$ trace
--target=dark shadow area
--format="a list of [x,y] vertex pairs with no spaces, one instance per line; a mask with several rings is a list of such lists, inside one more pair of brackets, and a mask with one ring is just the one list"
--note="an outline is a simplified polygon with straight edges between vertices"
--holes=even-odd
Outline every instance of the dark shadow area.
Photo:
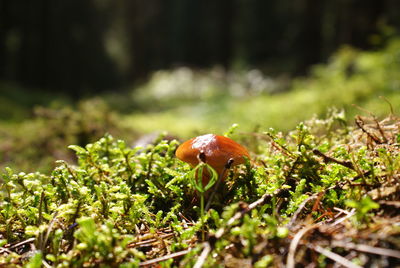
[[2,0],[0,4],[0,80],[17,83],[25,88],[53,91],[62,91],[75,98],[108,90],[114,90],[146,80],[152,71],[182,66],[208,68],[218,65],[227,69],[257,68],[271,75],[286,73],[290,75],[305,75],[311,65],[324,61],[344,43],[363,49],[376,49],[384,45],[388,27],[395,31],[400,27],[400,19],[396,11],[400,9],[399,1],[387,0],[383,1],[367,0],[336,1],[302,0],[293,1],[235,0],[214,1],[210,0],[161,0],[81,1],[41,0],[33,2]]

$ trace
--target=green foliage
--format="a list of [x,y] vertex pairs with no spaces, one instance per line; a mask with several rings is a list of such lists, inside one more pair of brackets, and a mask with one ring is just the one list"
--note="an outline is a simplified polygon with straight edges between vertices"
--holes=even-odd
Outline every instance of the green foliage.
[[369,196],[366,196],[359,201],[351,200],[347,200],[346,204],[350,207],[356,208],[356,212],[355,217],[358,223],[364,222],[368,220],[369,220],[368,213],[372,210],[378,209],[379,208],[379,204],[373,201]]
[[[399,230],[392,227],[391,216],[384,208],[399,197],[396,179],[399,175],[399,153],[397,140],[399,119],[392,116],[382,121],[360,117],[363,128],[343,125],[343,114],[333,111],[327,119],[315,119],[299,124],[297,128],[286,135],[273,129],[246,137],[249,148],[255,148],[250,162],[232,169],[208,211],[203,210],[207,192],[217,179],[215,171],[205,163],[191,170],[187,164],[176,159],[174,155],[178,142],[163,140],[161,136],[155,144],[133,148],[108,134],[93,143],[69,146],[78,158],[76,166],[60,160],[49,175],[41,173],[15,173],[9,167],[3,172],[0,188],[0,263],[31,266],[50,265],[54,267],[113,266],[134,267],[164,255],[164,266],[194,266],[202,251],[201,240],[210,244],[211,255],[205,256],[206,267],[230,263],[232,267],[245,263],[260,267],[286,264],[287,250],[297,233],[311,224],[320,224],[308,241],[310,245],[330,246],[339,253],[347,249],[337,245],[344,237],[356,243],[367,243],[373,240],[377,247],[383,247],[400,236]],[[318,260],[321,265],[331,263],[328,257],[303,257],[305,263]],[[213,174],[208,185],[201,185],[202,173],[206,171]],[[374,231],[377,226],[385,226],[378,239],[368,228]],[[334,222],[346,221],[343,225],[336,223],[334,232],[329,231]],[[301,252],[313,250],[303,243]],[[181,254],[174,260],[168,255],[173,253]],[[354,230],[363,231],[361,237]],[[360,265],[365,264],[360,256]]]
[[42,254],[43,253],[39,252],[35,254],[26,265],[25,267],[28,268],[38,268],[42,267]]
[[[223,133],[236,139],[241,138],[240,133],[228,128],[237,122],[240,126],[241,132],[259,132],[270,127],[287,132],[294,128],[298,123],[313,117],[317,119],[315,124],[328,124],[331,129],[350,122],[342,116],[346,113],[351,122],[354,115],[360,112],[353,104],[360,106],[379,116],[383,116],[400,105],[398,73],[400,73],[399,55],[400,43],[399,38],[392,38],[383,49],[367,52],[345,47],[332,56],[328,63],[315,66],[309,76],[294,79],[270,77],[257,70],[227,72],[218,68],[207,71],[197,71],[186,68],[156,72],[146,84],[132,90],[130,95],[125,93],[104,95],[102,97],[79,102],[73,107],[65,105],[66,101],[59,98],[53,99],[46,95],[32,96],[27,92],[9,85],[0,85],[0,90],[4,96],[0,101],[4,121],[0,121],[0,167],[10,166],[15,170],[30,172],[50,172],[54,167],[54,159],[62,159],[72,163],[75,158],[71,151],[65,150],[69,144],[76,144],[82,146],[97,140],[107,132],[130,143],[142,135],[164,130],[173,135],[186,138],[202,133]],[[324,152],[330,145],[327,139],[325,144],[320,144],[318,149]],[[32,115],[24,121],[13,121],[13,117],[20,119]],[[313,130],[317,135],[321,127],[314,126]],[[391,106],[384,100],[378,97],[383,96],[390,102]],[[327,111],[332,115],[322,120]],[[44,107],[38,106],[31,110],[34,104],[39,104]],[[331,109],[332,105],[341,109]],[[330,119],[330,122],[317,122]],[[16,102],[23,97],[20,103]]]
[[[234,123],[238,123],[243,131],[253,131],[256,126],[271,127],[285,131],[293,129],[298,122],[306,120],[315,115],[320,119],[332,105],[340,108],[351,118],[360,112],[353,104],[360,106],[379,116],[385,116],[390,110],[390,105],[378,97],[383,96],[396,108],[400,105],[398,74],[400,70],[399,56],[400,42],[399,38],[392,38],[384,49],[373,51],[362,51],[349,47],[344,47],[334,54],[326,64],[316,65],[307,77],[300,77],[293,80],[269,77],[256,70],[228,73],[217,69],[206,72],[196,72],[185,68],[171,71],[161,71],[155,74],[147,84],[133,93],[131,99],[127,98],[130,104],[138,102],[137,107],[158,107],[151,110],[145,109],[138,113],[133,113],[126,118],[127,125],[136,125],[139,131],[148,132],[156,130],[155,127],[187,137],[205,130],[217,133],[223,133]],[[149,121],[158,123],[149,125]],[[340,119],[341,110],[337,115]]]
[[[205,266],[284,266],[290,257],[288,251],[296,237],[304,229],[311,228],[302,237],[295,253],[296,261],[302,260],[304,265],[315,261],[321,266],[332,264],[330,257],[314,249],[317,245],[342,256],[352,252],[360,265],[394,264],[392,257],[372,256],[340,243],[344,241],[373,247],[399,249],[400,230],[392,224],[398,215],[397,208],[400,195],[398,184],[400,165],[399,138],[400,120],[393,114],[381,121],[374,117],[357,116],[355,127],[348,123],[345,114],[353,114],[352,102],[374,110],[388,111],[391,107],[377,97],[384,94],[395,108],[399,102],[397,74],[400,70],[398,59],[400,42],[393,39],[383,51],[363,52],[344,47],[327,65],[316,66],[310,77],[295,80],[291,91],[276,95],[266,95],[269,89],[256,88],[256,82],[247,94],[243,91],[240,99],[215,90],[221,85],[233,94],[238,87],[246,88],[249,76],[240,76],[223,82],[216,76],[199,76],[207,88],[200,96],[175,94],[168,104],[146,114],[122,116],[112,112],[108,105],[100,99],[81,102],[76,110],[69,108],[37,108],[34,119],[19,124],[2,125],[0,150],[2,166],[12,166],[4,169],[0,182],[0,264],[12,264],[18,266],[88,267],[105,266],[134,267],[163,256],[162,267],[194,266],[205,247],[200,241],[210,244],[210,253],[204,257]],[[192,169],[185,163],[177,160],[174,154],[179,142],[163,139],[162,135],[151,144],[131,148],[129,139],[121,140],[112,137],[131,137],[149,128],[148,122],[184,136],[196,130],[218,131],[228,136],[239,137],[252,154],[244,165],[232,168],[216,194],[209,211],[203,209],[218,175],[205,162]],[[186,70],[178,74],[158,73],[159,84],[171,83],[169,90],[174,90],[174,75],[180,76],[182,86],[193,85],[193,75]],[[164,88],[153,81],[147,87],[157,87],[153,96],[137,93],[145,106],[156,97],[164,98],[157,90]],[[201,181],[203,171],[212,174],[209,184],[204,186]],[[333,103],[344,109],[330,108],[325,117],[312,115],[324,113]],[[238,132],[233,120],[238,121],[245,131]],[[291,130],[294,123],[312,117]],[[281,132],[271,128],[265,132],[265,125],[287,131]],[[56,158],[60,159],[53,168],[50,163]],[[178,105],[183,99],[186,105]],[[180,256],[170,257],[174,252]]]
[[[50,172],[54,167],[54,159],[62,159],[72,162],[76,158],[71,152],[67,150],[67,146],[71,144],[77,144],[83,146],[100,138],[107,132],[116,135],[124,135],[127,131],[121,125],[117,119],[115,113],[111,111],[107,104],[102,99],[92,99],[78,103],[76,108],[65,106],[61,106],[50,108],[36,107],[34,111],[34,117],[30,120],[0,125],[0,157],[1,167],[10,166],[17,170],[30,171],[37,171]],[[134,135],[134,130],[129,132]]]
[[[176,212],[189,198],[182,193],[187,192],[188,183],[182,173],[181,178],[176,178],[174,183],[170,183],[173,173],[171,169],[175,164],[174,153],[176,142],[167,143],[163,141],[154,146],[147,147],[138,152],[139,148],[129,149],[123,141],[113,139],[109,134],[97,142],[83,147],[75,145],[69,147],[77,153],[79,165],[75,167],[60,160],[50,177],[39,173],[24,173],[14,174],[9,168],[4,175],[1,187],[3,198],[1,202],[0,231],[9,243],[30,237],[37,238],[37,246],[44,250],[47,261],[67,263],[78,267],[87,262],[92,263],[98,262],[113,263],[142,255],[132,249],[128,253],[124,250],[127,244],[133,240],[130,234],[134,234],[141,223],[150,228],[159,227],[170,223]],[[72,251],[67,249],[73,245],[64,245],[74,241],[76,238],[77,244]],[[162,212],[167,214],[164,222],[160,219]],[[156,216],[150,211],[161,209]],[[82,255],[78,260],[75,254]]]

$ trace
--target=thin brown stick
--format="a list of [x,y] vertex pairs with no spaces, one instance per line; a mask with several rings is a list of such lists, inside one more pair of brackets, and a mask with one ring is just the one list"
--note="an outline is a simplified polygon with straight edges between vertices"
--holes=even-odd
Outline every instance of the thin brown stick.
[[146,261],[140,263],[139,266],[143,267],[152,265],[160,262],[165,261],[169,259],[179,257],[185,255],[191,251],[192,249],[190,248],[185,250],[177,252],[167,255],[161,257]]
[[290,221],[286,226],[286,227],[290,229],[293,225],[297,219],[298,216],[304,208],[307,203],[312,200],[318,197],[318,193],[309,197],[301,203],[299,207],[293,215]]
[[317,149],[315,149],[314,148],[313,153],[323,158],[324,162],[326,163],[333,162],[341,165],[353,170],[355,170],[355,168],[351,161],[341,161],[326,155]]
[[54,214],[54,215],[48,226],[46,234],[44,237],[44,239],[40,241],[41,243],[40,248],[43,253],[44,250],[46,245],[51,231],[55,222],[56,218],[58,214],[57,210]]
[[203,246],[203,250],[201,254],[198,259],[193,268],[201,268],[203,265],[208,256],[211,251],[211,247],[209,243],[209,242],[205,242]]
[[377,137],[373,134],[368,131],[364,128],[364,122],[359,115],[355,118],[355,122],[358,127],[369,137],[377,144],[382,144],[382,141]]
[[290,244],[289,249],[289,254],[288,252],[286,267],[290,268],[294,268],[296,263],[295,256],[296,251],[297,247],[300,242],[301,238],[308,232],[313,229],[317,228],[322,224],[325,222],[320,222],[315,224],[307,226],[299,231],[300,232],[297,232]]
[[[372,112],[358,105],[354,104],[351,105],[353,106],[359,110],[364,112],[370,116],[371,117],[376,117]],[[357,117],[360,117],[358,114]]]
[[380,133],[382,138],[383,138],[383,143],[387,143],[388,140],[383,129],[382,129],[379,121],[374,117],[373,119],[379,132]]
[[9,249],[11,249],[19,247],[19,246],[33,242],[37,239],[35,238],[30,238],[28,239],[27,239],[21,242],[11,245],[5,245],[4,248]]
[[383,96],[379,96],[379,98],[383,100],[389,105],[390,109],[390,116],[393,116],[394,114],[394,110],[392,105],[389,100],[385,97]]
[[350,268],[362,268],[362,267],[353,263],[347,259],[331,251],[321,247],[317,245],[315,246],[311,244],[307,244],[306,246],[311,249],[312,249],[325,256],[342,265],[345,267]]
[[42,265],[46,268],[51,268],[53,267],[49,264],[48,264],[46,260],[42,259]]
[[391,249],[376,247],[371,246],[363,244],[347,243],[346,241],[346,243],[342,241],[333,241],[331,246],[338,247],[355,250],[359,251],[373,254],[386,256],[395,258],[400,259],[400,251]]
[[190,220],[185,217],[181,212],[178,212],[178,214],[183,220],[187,222],[186,224],[192,224]]
[[158,237],[149,239],[142,241],[130,243],[128,246],[129,248],[133,248],[141,246],[141,247],[153,244],[155,242],[159,241],[159,239],[163,239],[171,237],[172,237],[175,235],[172,233],[168,234],[164,234],[159,236]]
[[40,197],[39,207],[38,216],[37,226],[40,226],[42,222],[43,215],[42,211],[43,203],[45,195],[45,193],[43,190]]
[[353,209],[349,212],[335,207],[333,208],[341,213],[345,213],[347,215],[343,217],[338,219],[333,223],[329,226],[332,227],[341,223],[355,214],[355,209]]
[[392,206],[398,208],[400,208],[400,201],[388,201],[382,200],[378,202],[379,204],[388,206]]
[[[287,156],[292,157],[290,158],[295,158],[295,157],[292,152],[285,147],[286,146],[281,145],[276,142],[275,142],[274,138],[271,134],[267,133],[264,133],[266,136],[270,138],[272,146],[278,150],[279,150],[284,154]],[[262,134],[257,135],[260,136],[262,136]]]
[[0,254],[4,253],[5,252],[6,252],[9,254],[13,252],[8,249],[3,247],[0,247]]
[[[285,226],[290,229],[293,225],[297,219],[298,216],[304,208],[307,203],[312,200],[318,198],[318,196],[322,195],[323,194],[327,191],[336,187],[336,185],[323,190],[322,192],[316,193],[309,197],[301,203],[299,207],[293,215],[291,219],[287,225]],[[340,222],[353,215],[354,215],[354,210],[353,210],[350,212],[345,211],[341,209],[335,207],[337,210],[348,215],[343,219],[344,218],[339,219],[341,220]]]

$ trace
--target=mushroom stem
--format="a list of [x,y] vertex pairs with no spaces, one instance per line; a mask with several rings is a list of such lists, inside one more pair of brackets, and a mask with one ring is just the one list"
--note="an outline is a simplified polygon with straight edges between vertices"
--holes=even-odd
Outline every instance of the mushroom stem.
[[211,205],[211,203],[219,187],[221,182],[224,178],[226,174],[227,170],[229,170],[231,167],[234,161],[233,157],[232,159],[231,157],[227,162],[223,169],[221,173],[219,173],[219,177],[217,182],[215,186],[213,187],[212,192],[207,202],[205,209],[207,212]]

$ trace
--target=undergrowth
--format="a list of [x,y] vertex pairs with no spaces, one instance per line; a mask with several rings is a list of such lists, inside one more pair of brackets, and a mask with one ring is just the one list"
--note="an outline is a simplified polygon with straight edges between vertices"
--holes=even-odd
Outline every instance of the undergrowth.
[[[0,222],[0,264],[33,267],[133,267],[144,266],[181,267],[216,267],[277,267],[314,264],[324,268],[334,263],[349,267],[369,266],[392,267],[399,263],[400,255],[400,183],[400,119],[393,115],[379,121],[374,117],[356,116],[355,126],[347,126],[342,113],[332,110],[331,115],[324,119],[315,119],[299,124],[296,129],[285,135],[272,129],[241,135],[241,143],[251,150],[251,162],[233,169],[205,216],[200,215],[199,197],[193,185],[189,166],[175,158],[174,154],[179,142],[164,140],[162,136],[153,144],[132,148],[125,142],[107,135],[96,142],[83,146],[73,145],[68,147],[77,154],[77,165],[60,160],[52,173],[15,173],[8,167],[1,177]],[[207,236],[202,240],[203,229]]]
[[239,123],[241,132],[257,132],[260,127],[273,127],[287,133],[299,123],[316,114],[321,117],[326,113],[327,107],[335,106],[345,110],[350,119],[359,111],[352,104],[364,107],[381,117],[388,113],[387,103],[378,97],[383,96],[395,107],[400,106],[400,38],[394,37],[389,39],[386,46],[379,50],[371,51],[362,51],[348,47],[343,47],[326,63],[314,66],[307,77],[290,78],[285,76],[272,78],[258,70],[225,70],[217,67],[209,70],[198,70],[187,68],[158,71],[143,85],[133,87],[129,92],[122,90],[75,102],[59,95],[45,94],[0,81],[0,170],[7,166],[17,171],[49,173],[55,166],[54,159],[62,159],[72,163],[75,158],[74,152],[66,150],[69,144],[84,146],[97,140],[107,132],[131,144],[136,141],[151,140],[160,130],[166,131],[172,136],[187,139],[205,132],[222,133],[234,123]]
[[360,105],[380,116],[385,116],[388,112],[386,103],[380,100],[378,96],[384,96],[396,107],[400,105],[400,82],[399,78],[400,68],[400,38],[391,38],[383,49],[372,51],[362,51],[349,47],[344,47],[339,50],[325,63],[314,66],[306,77],[289,78],[284,76],[277,78],[273,78],[254,69],[244,72],[225,71],[217,68],[204,72],[182,68],[170,71],[162,71],[155,73],[146,85],[133,91],[130,97],[122,96],[114,106],[134,105],[138,107],[148,107],[137,112],[129,113],[123,121],[128,125],[133,125],[140,131],[146,133],[160,129],[188,138],[205,129],[215,132],[222,132],[234,123],[240,124],[242,131],[254,131],[254,126],[268,126],[284,131],[290,131],[301,121],[306,120],[315,114],[323,118],[328,107],[334,106],[343,108],[349,116],[354,117],[359,111],[352,104]]
[[[84,146],[101,138],[104,134],[107,131],[114,135],[119,135],[126,136],[126,128],[122,127],[119,121],[118,115],[112,111],[105,101],[99,98],[95,98],[88,100],[78,102],[75,108],[63,105],[60,107],[37,107],[33,110],[31,119],[21,122],[7,123],[9,124],[0,123],[0,168],[10,167],[19,171],[25,171],[30,172],[34,171],[49,172],[54,168],[54,159],[62,159],[71,162],[75,161],[75,156],[72,151],[67,150],[67,145],[74,144]],[[131,129],[129,131],[131,137],[135,135],[135,131]]]

